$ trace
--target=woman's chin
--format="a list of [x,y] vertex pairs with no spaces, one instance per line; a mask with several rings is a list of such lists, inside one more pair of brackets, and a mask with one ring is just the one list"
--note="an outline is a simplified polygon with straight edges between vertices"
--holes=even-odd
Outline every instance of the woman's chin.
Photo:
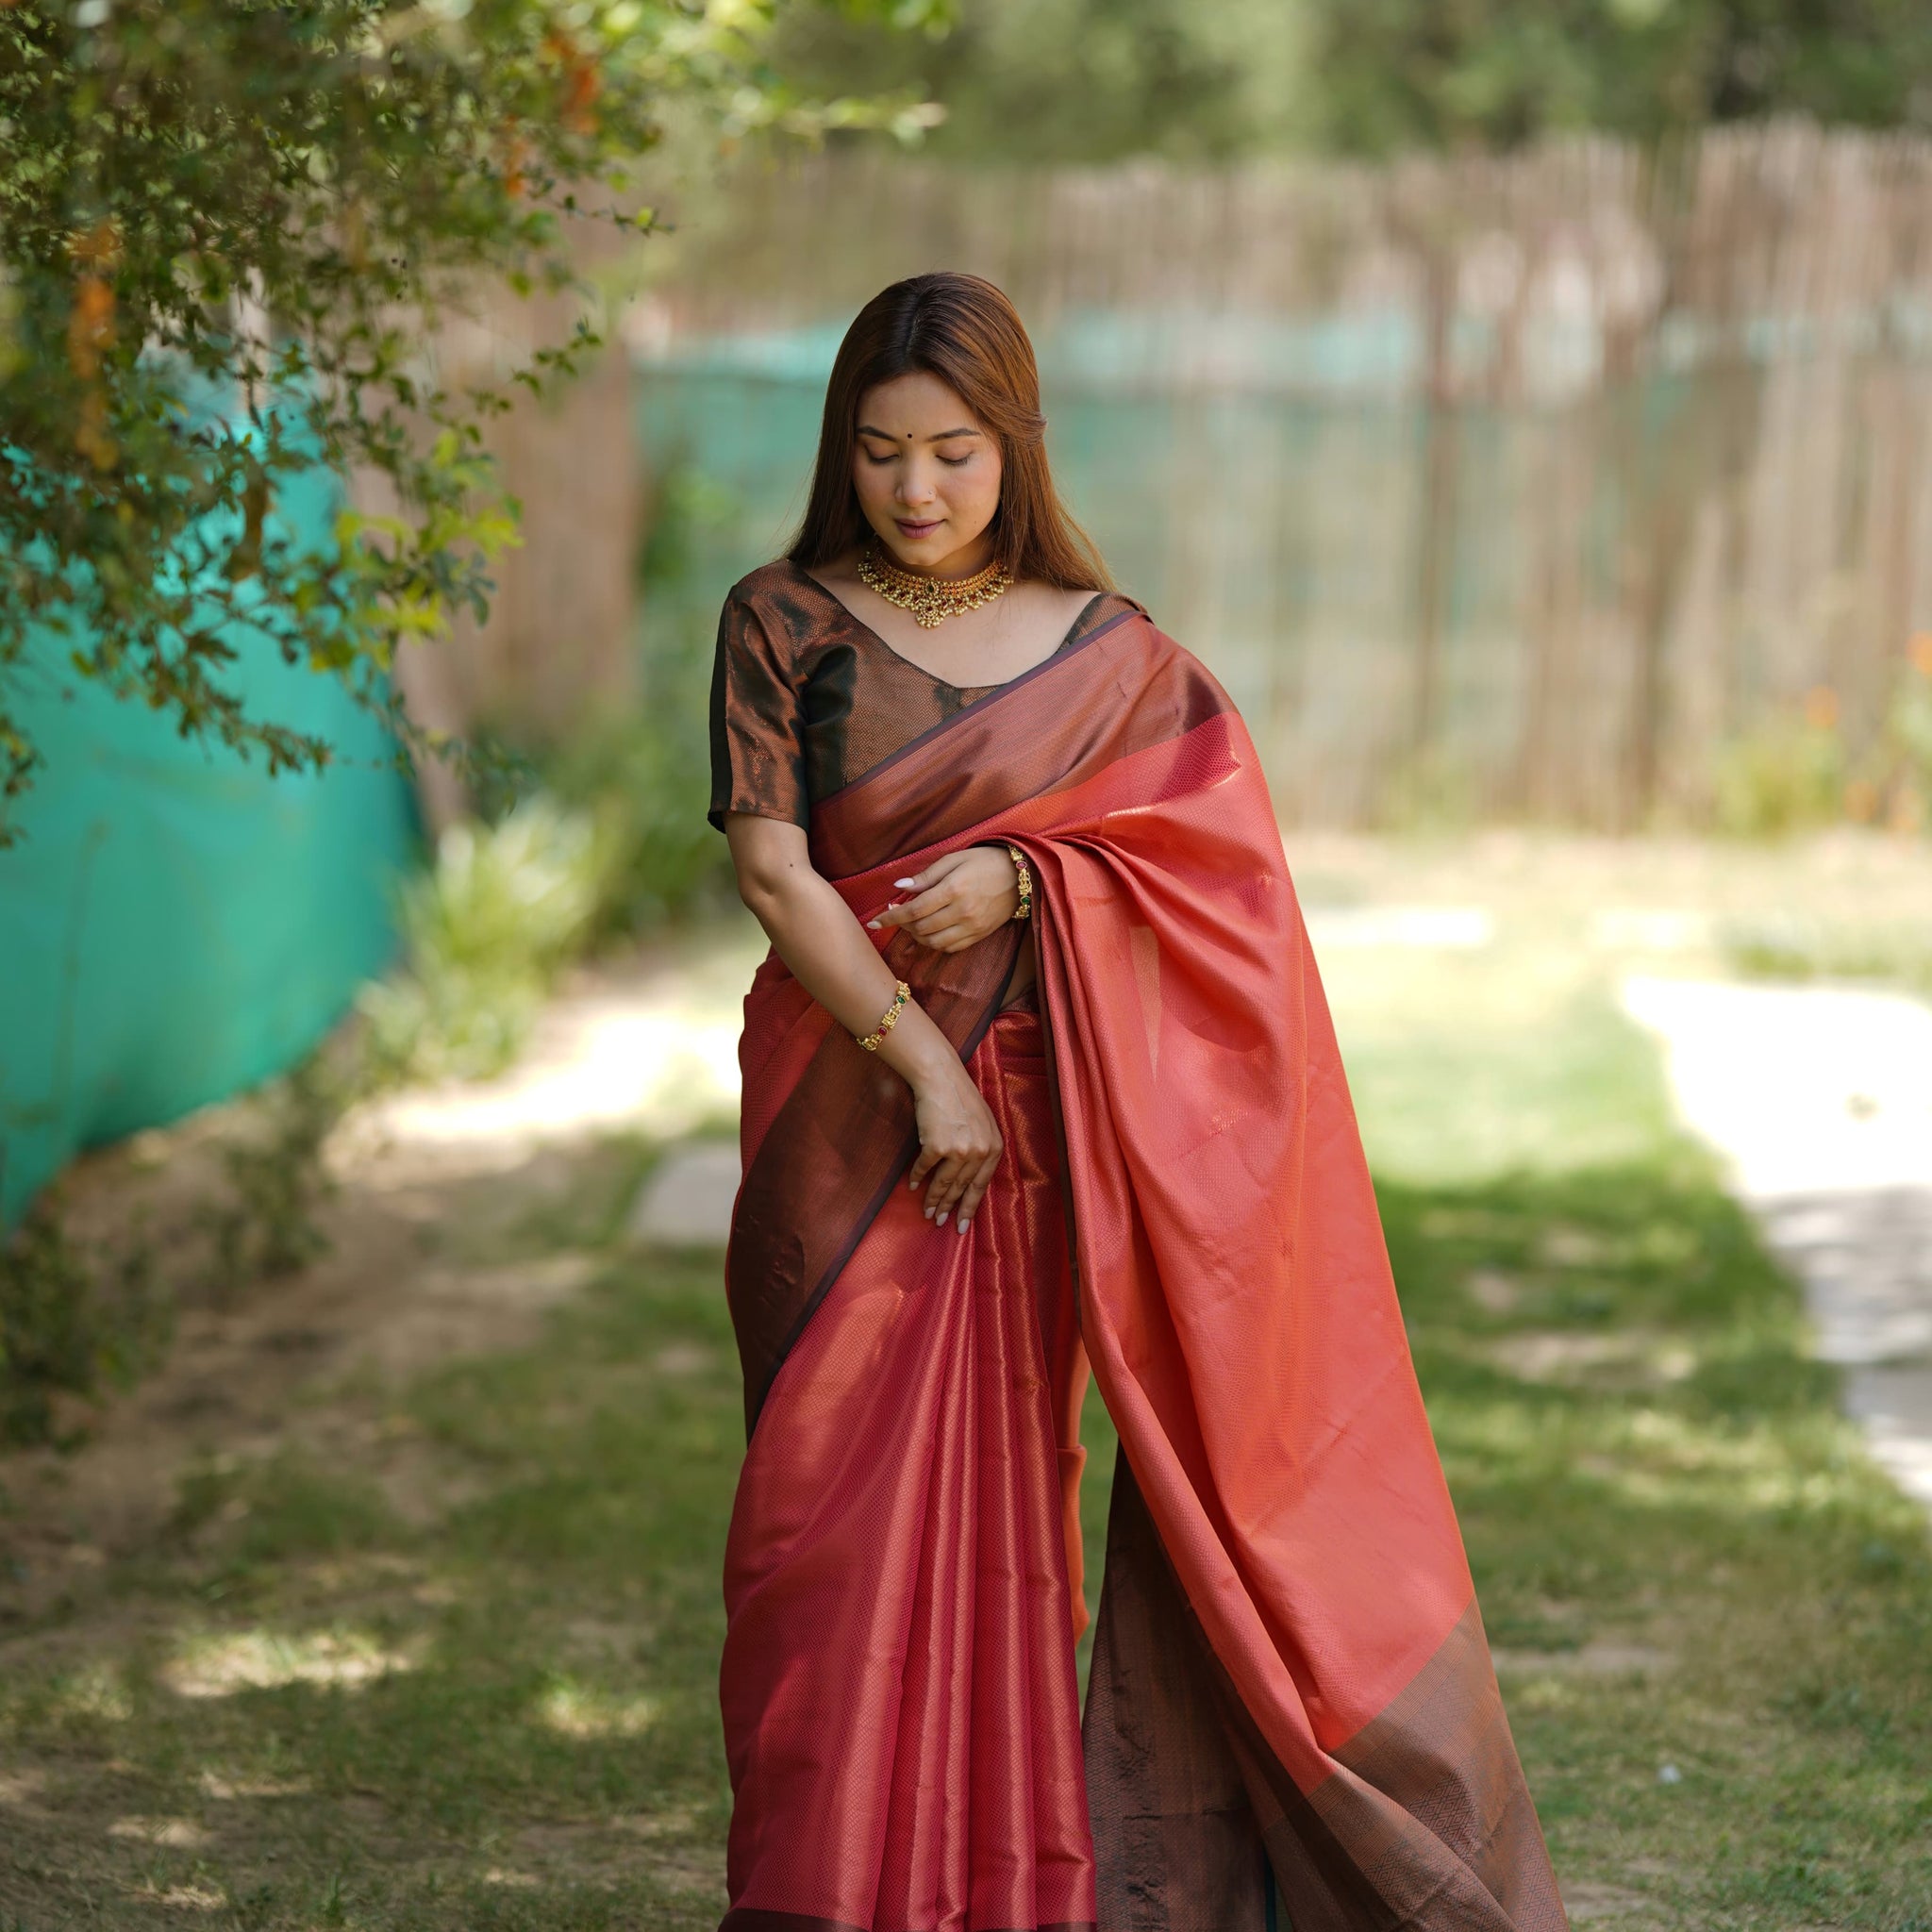
[[927,574],[958,575],[968,569],[976,546],[974,537],[960,541],[950,519],[944,521],[936,529],[911,538],[894,527],[890,535],[881,533],[878,540],[891,558],[904,567]]
[[956,546],[947,525],[942,519],[928,529],[910,533],[894,526],[881,540],[890,553],[903,564],[928,568],[942,560]]

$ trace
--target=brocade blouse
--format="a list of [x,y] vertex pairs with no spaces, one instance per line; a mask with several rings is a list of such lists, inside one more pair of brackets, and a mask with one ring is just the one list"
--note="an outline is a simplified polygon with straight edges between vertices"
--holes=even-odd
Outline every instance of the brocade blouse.
[[[726,811],[749,812],[808,826],[810,807],[858,777],[915,738],[1001,688],[1000,684],[962,687],[949,684],[899,654],[805,568],[782,558],[746,574],[728,591],[721,615],[710,698],[711,825],[722,829]],[[1145,608],[1121,592],[1095,591],[1057,646],[1056,656],[1118,611]]]

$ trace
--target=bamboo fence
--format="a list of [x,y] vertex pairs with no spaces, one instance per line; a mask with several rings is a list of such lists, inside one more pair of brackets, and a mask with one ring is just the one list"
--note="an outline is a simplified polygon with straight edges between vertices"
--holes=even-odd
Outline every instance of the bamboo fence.
[[[1705,813],[1722,748],[1794,706],[1832,721],[1854,754],[1878,734],[1910,645],[1932,626],[1932,142],[1774,124],[1716,132],[1665,155],[1584,139],[1509,157],[1417,160],[1381,169],[1282,163],[1196,173],[1140,162],[1099,170],[952,170],[871,147],[743,170],[691,208],[658,256],[630,330],[641,381],[662,386],[734,366],[751,382],[821,385],[838,332],[863,300],[896,276],[941,265],[987,274],[1014,297],[1038,343],[1062,488],[1133,591],[1227,682],[1255,729],[1286,815],[1357,824],[1450,795],[1477,811],[1620,826]],[[758,457],[796,498],[797,438]],[[787,362],[776,348],[804,339],[819,350]]]

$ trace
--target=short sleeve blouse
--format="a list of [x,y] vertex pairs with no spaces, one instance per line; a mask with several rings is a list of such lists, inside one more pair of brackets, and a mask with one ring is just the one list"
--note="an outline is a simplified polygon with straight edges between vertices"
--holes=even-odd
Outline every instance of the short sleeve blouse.
[[[811,805],[856,779],[906,743],[1001,686],[951,686],[898,654],[807,570],[783,558],[751,572],[730,589],[721,613],[710,698],[711,824],[722,829],[726,811],[754,813],[808,826]],[[1090,598],[1057,648],[1063,651],[1112,614],[1145,608],[1122,593],[1099,591]]]

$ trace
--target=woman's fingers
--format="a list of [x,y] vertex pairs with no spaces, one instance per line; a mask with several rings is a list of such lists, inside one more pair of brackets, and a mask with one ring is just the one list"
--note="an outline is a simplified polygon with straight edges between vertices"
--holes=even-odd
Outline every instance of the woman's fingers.
[[895,881],[895,886],[903,886],[917,890],[924,890],[944,879],[971,858],[974,848],[967,847],[940,857],[920,872],[905,879]]
[[953,1203],[962,1190],[966,1174],[966,1164],[959,1156],[948,1156],[940,1161],[929,1182],[924,1215],[942,1226]]
[[920,922],[942,911],[954,902],[953,889],[942,884],[890,907],[871,924],[876,926],[902,926],[916,929]]
[[1014,900],[1011,858],[981,845],[943,856],[921,872],[894,880],[893,889],[913,895],[891,905],[868,923],[872,929],[903,928],[924,944],[950,951],[985,936],[1010,916]]
[[990,1152],[982,1146],[946,1157],[938,1163],[929,1184],[924,1213],[938,1225],[943,1225],[957,1207],[962,1216],[970,1216],[1000,1158],[1003,1146],[996,1141]]
[[922,1147],[911,1168],[908,1184],[911,1191],[916,1191],[943,1158],[937,1148]]
[[955,1224],[961,1235],[966,1231],[1001,1158],[1001,1150],[996,1150],[982,1161],[969,1182],[960,1199]]

